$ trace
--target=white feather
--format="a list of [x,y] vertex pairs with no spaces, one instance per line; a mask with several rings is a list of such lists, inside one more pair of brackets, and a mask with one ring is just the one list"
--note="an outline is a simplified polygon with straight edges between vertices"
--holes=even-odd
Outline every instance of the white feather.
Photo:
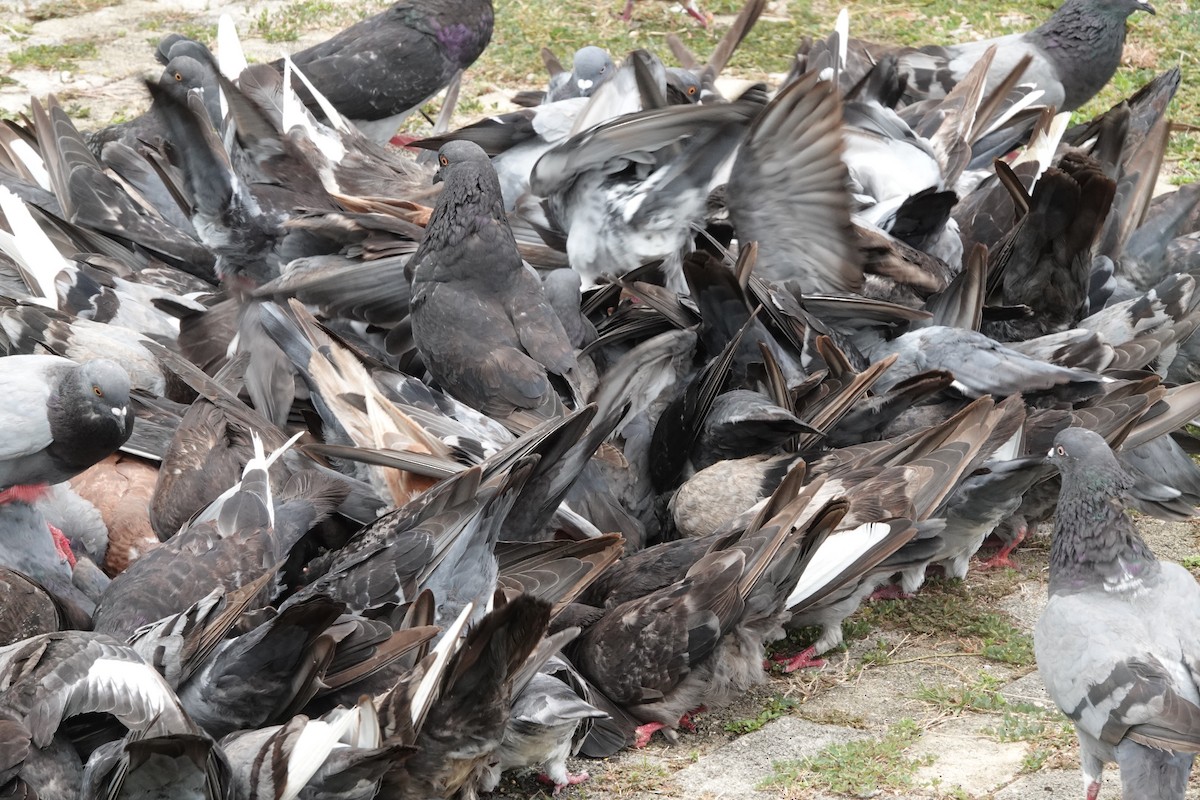
[[[218,58],[218,64],[222,74],[231,81],[236,82],[248,65],[237,31],[236,26],[230,14],[224,12],[219,19],[217,36]],[[225,117],[229,110],[228,102],[222,90],[219,94],[221,116]]]
[[790,594],[786,604],[789,608],[803,601],[824,587],[847,567],[869,550],[885,539],[892,532],[892,526],[887,523],[865,523],[854,529],[836,533],[825,540],[818,549]]
[[457,619],[447,629],[433,650],[434,659],[414,693],[410,704],[411,720],[414,730],[419,725],[434,695],[434,689],[440,684],[442,674],[451,655],[458,650],[461,634],[466,626],[475,607],[474,602],[468,602],[461,611]]
[[0,210],[6,218],[12,234],[0,230],[0,249],[16,261],[22,269],[23,275],[35,302],[57,308],[57,293],[55,278],[61,270],[73,267],[72,263],[62,256],[29,211],[24,202],[6,187],[0,185]]

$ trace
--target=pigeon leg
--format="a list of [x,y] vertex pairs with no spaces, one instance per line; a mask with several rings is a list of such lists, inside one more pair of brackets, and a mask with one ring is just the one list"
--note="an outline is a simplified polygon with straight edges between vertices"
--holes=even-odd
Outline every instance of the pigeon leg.
[[697,727],[693,718],[693,715],[706,712],[708,707],[702,705],[684,714],[679,721],[678,726],[691,733],[697,732]]
[[711,16],[700,10],[695,1],[691,0],[688,2],[684,3],[684,9],[687,14],[695,19],[707,30],[711,21]]
[[780,665],[783,673],[787,674],[802,668],[824,667],[826,663],[825,659],[815,658],[816,654],[815,647],[811,646],[791,657],[778,654],[772,656],[770,661]]
[[894,584],[890,584],[881,588],[872,593],[869,598],[871,600],[904,600],[911,599],[913,595],[902,590],[901,586]]
[[1098,800],[1100,792],[1101,784],[1099,781],[1093,781],[1087,785],[1086,792],[1086,800]]
[[981,563],[980,566],[983,569],[1004,568],[1016,568],[1015,564],[1009,557],[1014,550],[1024,539],[1028,532],[1028,525],[1022,525],[1017,528],[1016,535],[1013,541],[1003,547],[991,558]]
[[15,485],[0,491],[0,504],[6,504],[12,502],[19,502],[31,504],[42,498],[49,489],[49,485],[44,483],[39,484]]
[[542,773],[537,776],[537,780],[543,784],[549,786],[553,786],[553,795],[557,796],[564,787],[578,785],[583,783],[590,779],[590,774],[586,771],[581,772],[573,774],[568,772],[564,783],[558,783],[546,773]]
[[62,531],[56,527],[47,523],[48,527],[56,549],[68,564],[74,569],[76,562],[76,558],[74,555],[69,541]]
[[662,723],[658,722],[652,722],[639,726],[635,730],[635,739],[634,746],[639,749],[646,747],[653,735],[657,731],[663,730],[666,726]]
[[634,0],[627,0],[623,11],[620,16],[621,19],[627,23],[631,21],[633,4]]

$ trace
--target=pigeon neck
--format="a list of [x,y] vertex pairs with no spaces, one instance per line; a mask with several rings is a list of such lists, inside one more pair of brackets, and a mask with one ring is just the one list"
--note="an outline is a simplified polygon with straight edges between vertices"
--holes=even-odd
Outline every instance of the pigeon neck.
[[1048,58],[1057,65],[1065,96],[1061,110],[1073,110],[1096,94],[1106,84],[1119,65],[1126,34],[1126,15],[1114,10],[1099,9],[1093,0],[1067,0],[1046,23],[1028,34],[1030,40],[1042,50]]
[[1136,593],[1142,590],[1146,582],[1158,574],[1161,565],[1142,539],[1112,488],[1089,484],[1086,480],[1071,496],[1061,495],[1056,515],[1056,526],[1052,544],[1050,564],[1050,594],[1069,593],[1099,587],[1110,593]]

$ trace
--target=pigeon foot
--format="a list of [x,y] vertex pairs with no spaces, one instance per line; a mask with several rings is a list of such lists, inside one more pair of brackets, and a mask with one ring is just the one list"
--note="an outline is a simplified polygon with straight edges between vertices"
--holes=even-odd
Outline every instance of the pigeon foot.
[[682,728],[690,733],[696,733],[698,729],[692,715],[707,712],[707,707],[702,705],[684,714],[679,720],[678,727]]
[[566,782],[560,784],[544,772],[537,775],[537,780],[542,784],[553,787],[553,795],[557,796],[565,787],[570,786],[578,785],[583,783],[590,779],[590,775],[586,770],[576,774],[566,773]]
[[1010,555],[1024,539],[1028,532],[1028,527],[1023,525],[1017,529],[1016,536],[1014,540],[1000,549],[993,557],[979,564],[981,569],[1009,568],[1016,569],[1016,564],[1011,560]]
[[1086,794],[1086,800],[1098,800],[1099,795],[1100,793],[1101,785],[1100,781],[1094,781],[1087,785]]
[[14,485],[0,492],[0,504],[5,504],[13,502],[19,502],[31,504],[42,498],[49,489],[49,485],[44,483],[24,485]]
[[76,560],[69,541],[62,531],[56,527],[47,523],[52,538],[57,551],[72,568],[76,565]]
[[802,668],[818,668],[826,665],[826,661],[816,657],[815,646],[811,646],[792,656],[773,655],[769,661],[781,666],[781,670],[785,675]]
[[881,588],[872,593],[869,597],[870,600],[904,600],[911,599],[914,595],[910,593],[904,592],[900,586],[896,584],[891,584]]
[[658,722],[651,722],[640,726],[635,729],[635,739],[634,746],[639,749],[646,747],[656,731],[664,730],[666,726],[662,723]]

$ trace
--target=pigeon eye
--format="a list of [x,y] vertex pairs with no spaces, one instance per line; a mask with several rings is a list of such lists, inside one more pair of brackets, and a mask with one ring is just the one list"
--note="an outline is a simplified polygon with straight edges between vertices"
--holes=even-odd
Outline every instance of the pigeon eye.
[[696,92],[696,87],[693,86],[688,88],[687,92],[689,96],[694,95]]
[[176,72],[175,74],[174,72],[174,79],[178,82],[182,81],[183,76],[180,72]]
[[440,165],[444,167],[449,165],[449,159],[445,156],[440,156],[439,161]]
[[1059,456],[1065,456],[1065,449],[1060,445],[1055,448],[1055,453]]
[[93,386],[92,389],[94,394],[98,397],[103,397],[103,391],[97,386]]

